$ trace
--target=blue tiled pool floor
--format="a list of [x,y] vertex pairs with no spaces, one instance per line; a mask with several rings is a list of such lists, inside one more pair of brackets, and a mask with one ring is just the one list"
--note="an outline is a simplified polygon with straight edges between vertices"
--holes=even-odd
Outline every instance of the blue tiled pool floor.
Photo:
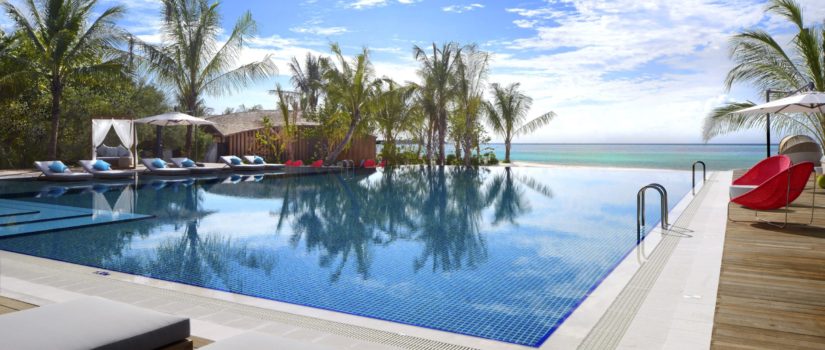
[[18,235],[70,229],[150,218],[152,216],[136,214],[97,210],[60,205],[3,199],[0,199],[0,237],[5,237]]

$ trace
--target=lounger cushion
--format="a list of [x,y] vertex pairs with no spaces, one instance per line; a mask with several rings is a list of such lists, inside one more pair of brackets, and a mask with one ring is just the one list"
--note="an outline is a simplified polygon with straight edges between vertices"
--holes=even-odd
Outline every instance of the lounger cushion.
[[194,167],[196,166],[195,162],[190,159],[187,159],[181,162],[181,164],[182,166],[187,168]]
[[235,350],[239,349],[250,350],[267,350],[278,349],[301,350],[331,350],[336,348],[315,344],[308,342],[299,342],[294,340],[253,332],[247,332],[236,336],[221,340],[203,347],[201,349],[214,350]]
[[241,159],[237,157],[231,157],[230,160],[231,164],[234,165],[241,165],[242,163]]
[[66,165],[60,161],[53,161],[48,167],[48,169],[54,173],[62,173],[66,172],[69,168]]
[[152,166],[156,168],[161,169],[166,167],[166,162],[159,158],[157,158],[152,162]]
[[34,350],[47,349],[154,349],[178,342],[190,336],[190,325],[188,319],[147,310],[97,297],[85,297],[71,301],[7,314],[0,316],[0,349]]
[[265,164],[265,162],[263,158],[259,156],[256,156],[254,159],[254,164]]
[[110,164],[102,160],[98,160],[94,163],[93,167],[95,170],[102,171],[107,171],[111,170]]

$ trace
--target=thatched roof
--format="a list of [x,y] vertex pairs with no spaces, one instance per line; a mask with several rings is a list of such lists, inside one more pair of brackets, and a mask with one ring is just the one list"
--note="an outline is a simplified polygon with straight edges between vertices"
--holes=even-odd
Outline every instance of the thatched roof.
[[[207,127],[207,129],[222,136],[227,136],[239,133],[263,128],[263,118],[267,115],[270,119],[273,126],[282,126],[284,121],[279,110],[260,110],[259,111],[241,112],[222,115],[211,116],[203,118],[215,123],[215,125]],[[295,124],[299,126],[316,126],[318,123],[303,119],[300,113]]]

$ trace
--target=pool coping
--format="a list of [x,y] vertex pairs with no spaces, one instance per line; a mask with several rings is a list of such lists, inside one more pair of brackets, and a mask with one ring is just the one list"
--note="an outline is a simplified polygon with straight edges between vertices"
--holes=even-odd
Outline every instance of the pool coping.
[[[109,276],[96,276],[96,278],[109,279],[159,288],[169,291],[215,299],[270,310],[346,324],[357,325],[389,332],[408,337],[418,337],[466,347],[485,349],[535,349],[530,347],[432,329],[310,307],[247,296],[204,288],[116,272],[110,272]],[[641,245],[631,250],[580,303],[555,330],[551,331],[546,341],[538,349],[567,348],[578,346],[592,327],[586,327],[587,324],[595,324],[615,297],[616,292],[622,289],[639,266],[634,266],[634,255],[639,249],[655,251],[661,240],[661,228],[656,228],[647,234],[646,238]],[[97,268],[23,255],[0,250],[0,258],[8,260],[23,261],[48,269],[67,269],[83,274],[95,273]],[[25,301],[60,301],[37,293],[14,290],[9,290],[7,282],[5,290],[0,284],[0,294],[9,293]],[[193,327],[193,334],[216,340],[238,333],[227,330],[216,332],[211,325],[205,333],[198,333],[202,327]],[[696,196],[687,193],[670,212],[671,218],[678,218]],[[3,277],[1,268],[0,277]]]

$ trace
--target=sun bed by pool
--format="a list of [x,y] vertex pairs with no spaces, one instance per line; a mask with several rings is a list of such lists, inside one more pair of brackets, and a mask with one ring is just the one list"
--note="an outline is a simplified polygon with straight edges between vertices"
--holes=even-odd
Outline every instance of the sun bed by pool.
[[187,339],[190,335],[190,323],[188,318],[169,315],[97,297],[84,297],[74,300],[11,313],[0,316],[0,348],[22,350],[61,349],[71,350],[90,349],[161,349],[173,346],[178,349],[192,349],[191,341]]
[[53,172],[49,167],[54,161],[35,161],[34,164],[42,173],[41,177],[47,180],[54,181],[80,181],[89,180],[93,178],[93,174],[82,172],[72,172],[69,168],[66,172],[60,173]]
[[[275,170],[284,168],[285,166],[284,164],[270,163],[266,163],[265,160],[263,164],[265,169],[271,170]],[[255,160],[258,156],[251,155],[247,155],[243,157],[249,164],[256,164]]]
[[151,174],[167,176],[173,176],[186,175],[190,174],[190,170],[183,168],[173,168],[165,167],[161,168],[154,166],[153,162],[158,158],[141,158],[141,161],[146,168],[149,173]]
[[220,159],[228,166],[233,170],[242,171],[258,171],[266,169],[264,164],[244,164],[246,163],[233,164],[232,159],[238,157],[234,156],[221,156]]
[[190,158],[180,157],[182,158],[171,158],[174,165],[178,168],[184,169],[188,169],[192,174],[213,174],[221,171],[221,168],[201,166],[188,166],[190,167],[185,166],[184,162]]
[[95,160],[80,160],[79,162],[85,171],[91,174],[96,178],[105,179],[120,179],[129,178],[134,176],[134,172],[126,170],[98,170],[94,168]]

